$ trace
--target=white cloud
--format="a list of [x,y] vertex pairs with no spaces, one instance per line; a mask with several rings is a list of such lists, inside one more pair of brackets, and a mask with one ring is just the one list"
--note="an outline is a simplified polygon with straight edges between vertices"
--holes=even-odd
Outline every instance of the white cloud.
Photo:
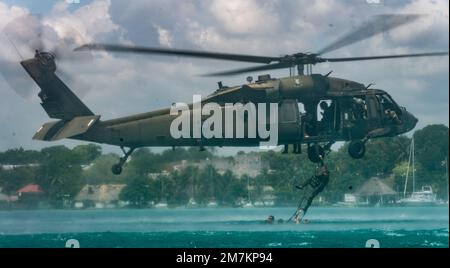
[[111,0],[104,0],[102,1],[94,1],[88,5],[82,6],[74,12],[67,11],[69,6],[70,5],[58,3],[54,5],[59,8],[54,9],[51,15],[46,17],[45,23],[53,27],[58,33],[61,38],[74,36],[73,30],[81,34],[83,40],[77,40],[81,43],[86,41],[91,42],[97,37],[102,34],[114,32],[119,30],[119,26],[112,21],[109,12],[109,7],[111,4]]
[[168,47],[172,47],[173,43],[173,38],[170,32],[167,30],[157,25],[155,25],[156,30],[157,29],[159,36],[159,43],[163,46]]
[[[399,13],[414,14],[420,14],[424,16],[405,27],[398,28],[391,31],[390,37],[396,42],[403,44],[412,44],[420,39],[424,42],[442,43],[445,42],[448,47],[449,25],[449,4],[448,0],[435,0],[431,1],[427,0],[415,0],[398,10]],[[422,40],[427,39],[431,37],[435,38],[432,40]],[[442,40],[435,40],[440,39]]]
[[313,1],[301,0],[299,1],[292,1],[292,5],[289,10],[285,11],[289,14],[288,18],[291,20],[283,27],[291,27],[293,31],[297,31],[302,37],[315,38],[319,35],[320,36],[325,35],[329,37],[339,36],[343,34],[343,29],[348,28],[354,19],[354,8],[352,5],[348,5],[345,1],[327,0]]
[[266,33],[277,29],[279,20],[278,19],[278,14],[275,9],[275,1],[264,1],[248,0],[244,1],[236,0],[212,0],[209,9],[225,30],[231,33],[245,34],[254,33]]
[[14,5],[10,7],[4,3],[0,1],[0,29],[2,29],[11,21],[17,18],[25,15],[29,13],[29,11],[25,8],[17,6],[14,6]]

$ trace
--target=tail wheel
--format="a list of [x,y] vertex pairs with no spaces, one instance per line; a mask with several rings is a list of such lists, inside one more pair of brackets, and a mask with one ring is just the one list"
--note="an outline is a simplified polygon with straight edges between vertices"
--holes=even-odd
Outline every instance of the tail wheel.
[[365,153],[366,149],[365,143],[363,141],[359,140],[355,141],[351,141],[348,148],[348,152],[351,157],[355,159],[359,159],[363,157]]
[[312,146],[308,146],[308,157],[310,161],[314,163],[318,163],[324,158],[325,154],[324,148],[319,145],[314,145]]

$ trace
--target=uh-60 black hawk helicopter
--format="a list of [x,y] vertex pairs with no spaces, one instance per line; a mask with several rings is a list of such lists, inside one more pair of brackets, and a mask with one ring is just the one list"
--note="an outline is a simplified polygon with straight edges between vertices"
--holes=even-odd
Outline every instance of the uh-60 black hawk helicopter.
[[[160,48],[154,48],[104,44],[88,44],[77,47],[74,51],[87,51],[96,50],[150,54],[159,54],[258,63],[264,65],[235,70],[210,74],[221,76],[276,69],[289,68],[291,76],[282,78],[273,78],[268,75],[260,75],[254,83],[249,78],[247,84],[230,87],[226,87],[219,83],[219,88],[201,102],[201,106],[213,102],[219,104],[223,110],[226,103],[278,103],[278,145],[284,145],[286,153],[289,145],[293,145],[293,153],[301,153],[301,144],[306,144],[309,159],[314,162],[320,162],[335,141],[350,141],[348,152],[354,159],[363,157],[367,140],[372,138],[396,136],[411,131],[419,120],[395,102],[387,92],[349,80],[311,73],[311,66],[323,62],[340,62],[413,57],[439,56],[448,55],[448,52],[338,58],[325,58],[321,55],[415,20],[419,15],[381,15],[316,53],[299,53],[278,57],[272,57]],[[140,147],[163,146],[258,146],[261,138],[173,138],[169,130],[172,122],[178,116],[170,114],[170,108],[162,109],[141,114],[103,121],[79,100],[76,96],[55,74],[57,53],[36,48],[34,58],[21,61],[23,67],[41,89],[39,95],[43,107],[50,117],[60,120],[44,124],[36,133],[32,139],[47,141],[53,141],[65,138],[120,146],[125,154],[112,168],[113,174],[120,174],[127,159],[135,149]],[[299,111],[299,104],[303,104],[305,111]],[[322,110],[323,115],[321,120],[317,113]]]

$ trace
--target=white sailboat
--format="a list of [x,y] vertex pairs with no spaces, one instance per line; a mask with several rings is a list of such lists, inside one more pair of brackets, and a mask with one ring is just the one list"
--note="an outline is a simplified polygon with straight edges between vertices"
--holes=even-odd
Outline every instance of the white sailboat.
[[[410,149],[407,172],[406,174],[404,190],[403,194],[404,198],[399,201],[401,204],[411,206],[419,206],[436,205],[437,203],[436,194],[434,194],[431,186],[427,185],[422,187],[421,191],[415,191],[415,167],[414,138],[412,138]],[[406,198],[406,193],[408,184],[409,170],[411,165],[412,167],[412,192],[410,196]]]
[[253,202],[251,201],[250,190],[250,177],[247,176],[247,200],[242,206],[242,207],[247,208],[253,208],[254,206]]
[[212,200],[208,202],[207,207],[210,208],[217,208],[218,206],[217,202],[214,200]]
[[154,209],[155,208],[161,209],[168,208],[168,205],[166,201],[163,200],[158,203],[154,205]]
[[161,177],[161,197],[162,197],[160,201],[161,202],[159,202],[153,206],[155,207],[153,208],[162,209],[168,208],[168,203],[167,203],[165,198],[164,195],[164,184],[163,177]]
[[197,208],[198,206],[198,204],[193,197],[191,198],[190,198],[186,206],[188,208]]
[[199,206],[196,200],[195,199],[195,191],[196,187],[195,182],[195,177],[193,176],[191,177],[190,188],[191,186],[190,194],[190,198],[188,202],[185,207],[188,208],[198,208]]
[[431,186],[423,186],[421,191],[416,191],[412,193],[410,197],[402,199],[400,203],[407,205],[417,206],[436,205],[437,203],[436,195],[434,194]]

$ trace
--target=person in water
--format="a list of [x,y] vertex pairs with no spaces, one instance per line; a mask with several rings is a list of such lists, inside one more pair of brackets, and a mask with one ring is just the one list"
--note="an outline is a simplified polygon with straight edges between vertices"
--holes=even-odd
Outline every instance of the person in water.
[[299,186],[295,187],[301,190],[307,190],[306,194],[301,200],[298,207],[297,211],[294,215],[294,219],[296,223],[300,223],[303,217],[306,213],[315,197],[324,190],[329,181],[329,171],[326,166],[322,161],[320,166],[318,166],[316,170],[314,175]]
[[272,215],[268,216],[268,217],[265,221],[265,223],[269,224],[273,224],[275,221],[275,217]]
[[270,215],[264,222],[267,224],[274,224],[276,222],[278,224],[282,224],[286,222],[281,218],[280,218],[276,221],[275,222],[275,217],[272,215]]

